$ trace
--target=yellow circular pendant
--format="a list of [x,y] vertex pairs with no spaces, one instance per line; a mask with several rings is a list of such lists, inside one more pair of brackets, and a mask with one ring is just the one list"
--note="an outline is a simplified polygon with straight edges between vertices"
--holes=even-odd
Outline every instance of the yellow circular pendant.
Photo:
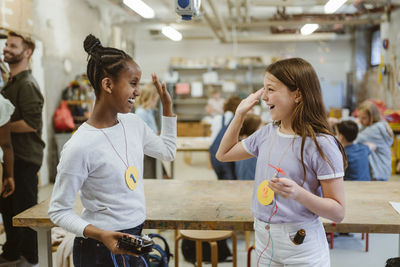
[[132,191],[136,189],[139,177],[139,173],[137,168],[133,166],[129,166],[125,173],[125,180],[128,187]]
[[272,189],[268,187],[268,182],[269,181],[265,180],[258,186],[257,193],[257,198],[260,204],[265,205],[269,205],[272,203],[274,196],[274,191],[272,191]]

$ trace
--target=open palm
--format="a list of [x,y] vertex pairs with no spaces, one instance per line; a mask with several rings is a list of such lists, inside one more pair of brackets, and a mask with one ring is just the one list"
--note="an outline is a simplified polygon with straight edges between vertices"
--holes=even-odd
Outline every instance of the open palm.
[[245,116],[249,110],[253,108],[253,106],[259,102],[259,98],[260,98],[264,91],[264,88],[261,88],[254,93],[250,94],[247,98],[243,99],[236,109],[236,115]]
[[161,84],[156,74],[153,73],[152,76],[152,80],[158,92],[163,109],[163,115],[166,116],[174,116],[173,112],[172,111],[172,101],[170,96],[166,88],[166,83],[164,82]]

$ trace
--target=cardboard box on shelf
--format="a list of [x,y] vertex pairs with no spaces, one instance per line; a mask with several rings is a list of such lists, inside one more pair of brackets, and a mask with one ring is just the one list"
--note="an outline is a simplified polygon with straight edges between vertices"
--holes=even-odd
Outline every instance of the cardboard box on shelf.
[[204,136],[209,136],[210,134],[210,125],[208,124],[203,123],[199,122],[178,122],[177,125],[177,135],[180,136],[187,136],[191,137]]
[[10,31],[14,31],[21,34],[26,35],[33,35],[33,5],[32,0],[0,0],[0,6],[2,7],[0,10],[0,27]]

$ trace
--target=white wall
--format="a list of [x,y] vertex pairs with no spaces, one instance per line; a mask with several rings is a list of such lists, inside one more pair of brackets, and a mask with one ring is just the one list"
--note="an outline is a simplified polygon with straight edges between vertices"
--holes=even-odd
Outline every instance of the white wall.
[[[138,29],[135,38],[136,42],[135,49],[135,59],[142,69],[142,80],[146,81],[150,81],[150,76],[153,71],[161,76],[167,71],[171,57],[200,58],[234,56],[240,57],[245,56],[260,56],[264,59],[266,64],[270,63],[272,57],[302,57],[311,63],[314,67],[319,77],[324,91],[324,95],[334,97],[330,102],[326,103],[328,107],[340,100],[335,97],[339,94],[343,96],[345,92],[340,92],[341,88],[346,88],[346,73],[351,71],[352,47],[351,41],[327,41],[323,42],[275,43],[238,44],[236,50],[232,44],[221,44],[213,40],[205,40],[197,41],[191,40],[176,42],[165,40],[151,40],[147,33]],[[341,98],[339,103],[343,103]]]
[[400,10],[397,9],[391,13],[390,22],[381,24],[381,39],[389,39],[389,46],[387,50],[382,49],[383,59],[383,63],[387,65],[390,69],[392,75],[387,75],[383,77],[383,82],[385,86],[386,91],[385,93],[387,106],[396,109],[400,109],[400,45]]

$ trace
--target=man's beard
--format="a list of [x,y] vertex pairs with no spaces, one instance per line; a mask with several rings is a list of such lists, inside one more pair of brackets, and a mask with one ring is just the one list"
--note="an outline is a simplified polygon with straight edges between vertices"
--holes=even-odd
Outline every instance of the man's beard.
[[16,55],[13,54],[8,52],[7,54],[12,56],[10,57],[5,57],[4,55],[4,61],[8,63],[9,64],[17,64],[23,60],[24,58],[23,53],[26,51],[22,51],[20,54]]

